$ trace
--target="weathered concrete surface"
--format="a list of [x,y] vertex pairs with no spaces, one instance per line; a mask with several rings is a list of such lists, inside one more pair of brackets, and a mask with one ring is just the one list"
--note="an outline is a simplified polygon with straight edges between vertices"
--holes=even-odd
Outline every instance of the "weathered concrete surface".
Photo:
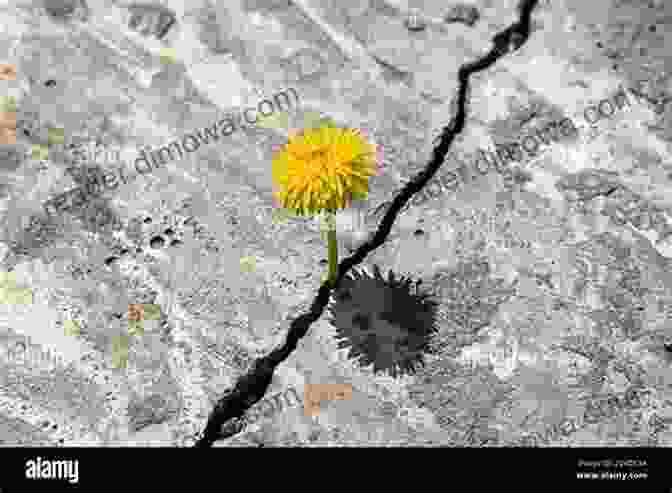
[[[274,375],[268,395],[307,383],[348,382],[357,390],[351,402],[332,402],[315,421],[305,417],[299,405],[262,417],[222,445],[510,445],[515,444],[670,445],[670,299],[670,131],[668,6],[636,7],[606,0],[602,2],[541,2],[533,14],[534,31],[522,49],[501,58],[493,68],[472,78],[466,125],[444,166],[446,173],[465,162],[467,174],[453,192],[432,186],[431,196],[399,217],[387,242],[364,262],[416,277],[440,294],[438,350],[417,375],[391,378],[360,367],[337,348],[334,329],[323,316]],[[68,369],[3,359],[0,414],[37,429],[0,431],[0,441],[21,443],[193,445],[213,405],[256,360],[282,343],[290,320],[307,309],[319,287],[326,250],[316,224],[294,220],[273,224],[270,170],[274,147],[286,141],[285,129],[246,128],[112,191],[86,209],[62,215],[62,222],[25,222],[50,197],[75,186],[66,150],[53,147],[46,163],[25,158],[19,168],[0,170],[4,263],[36,294],[34,311],[0,305],[6,337],[26,336],[68,358]],[[100,37],[128,14],[111,2],[90,3],[90,21],[82,25],[53,21],[39,7],[2,10],[2,23],[16,28],[2,33],[1,54],[16,62],[23,94],[19,100],[19,150],[45,142],[49,126],[65,128],[66,139],[76,136],[127,149],[130,160],[144,145],[155,149],[290,86],[300,94],[300,105],[289,112],[289,126],[300,129],[310,112],[321,111],[342,124],[363,129],[380,146],[383,172],[372,180],[367,209],[390,199],[428,160],[437,133],[453,117],[458,68],[489,51],[492,37],[516,20],[516,2],[471,2],[481,14],[475,24],[437,22],[458,3],[358,1],[242,2],[232,13],[231,2],[163,2],[179,19],[165,43],[176,46],[176,63],[163,67],[158,57],[162,43],[120,27],[117,48]],[[573,119],[578,134],[544,146],[524,163],[526,178],[492,172],[482,177],[474,167],[477,151],[512,142],[564,116]],[[154,303],[162,306],[162,318],[134,337],[126,370],[112,368],[112,340],[128,331],[127,308],[130,303]],[[629,105],[591,126],[583,110],[614,94],[620,86],[628,88]],[[410,32],[404,25],[408,6],[417,8],[428,27]],[[90,225],[97,211],[105,211],[121,225],[117,232]],[[63,319],[77,319],[83,332],[74,339],[61,335]],[[344,231],[340,240],[354,249],[364,236]],[[256,256],[256,271],[241,272],[240,257]]]

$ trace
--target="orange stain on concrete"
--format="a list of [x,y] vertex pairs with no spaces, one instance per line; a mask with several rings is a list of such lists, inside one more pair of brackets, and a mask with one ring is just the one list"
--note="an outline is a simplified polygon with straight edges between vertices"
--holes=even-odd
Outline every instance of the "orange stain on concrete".
[[320,404],[325,401],[344,400],[348,400],[352,398],[353,392],[353,387],[348,384],[305,384],[304,395],[304,412],[306,416],[316,416],[319,412]]
[[128,317],[129,321],[134,322],[141,322],[144,318],[144,304],[130,304],[128,310]]
[[15,65],[0,63],[0,80],[16,80],[17,71]]
[[16,112],[0,112],[0,144],[11,145],[16,144]]

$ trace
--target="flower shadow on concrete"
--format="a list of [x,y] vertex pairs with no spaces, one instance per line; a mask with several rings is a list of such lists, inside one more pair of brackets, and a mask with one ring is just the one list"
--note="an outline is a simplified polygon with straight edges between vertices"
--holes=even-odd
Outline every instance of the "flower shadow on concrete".
[[331,322],[340,337],[339,348],[350,348],[350,356],[357,358],[362,366],[373,364],[373,372],[388,372],[393,376],[414,373],[417,367],[424,365],[424,354],[429,351],[431,338],[436,331],[436,315],[437,303],[426,293],[420,292],[417,288],[419,283],[413,282],[410,278],[398,277],[391,271],[384,278],[378,266],[374,266],[373,275],[362,269],[351,273],[343,279],[336,292],[330,310],[332,317]]

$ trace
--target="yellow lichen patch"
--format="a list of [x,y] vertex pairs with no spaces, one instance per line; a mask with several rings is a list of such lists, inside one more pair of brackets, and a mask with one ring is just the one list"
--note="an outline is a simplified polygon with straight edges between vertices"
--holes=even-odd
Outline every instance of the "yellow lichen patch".
[[143,304],[144,316],[144,320],[159,320],[161,316],[161,309],[159,305],[153,304]]
[[14,272],[8,272],[0,271],[0,286],[8,285],[15,286],[16,284],[16,277]]
[[20,304],[26,305],[33,304],[33,294],[31,289],[18,287],[16,284],[16,278],[14,272],[0,272],[0,303],[17,305]]
[[113,367],[118,369],[122,369],[126,368],[129,356],[129,352],[130,342],[129,337],[125,335],[120,335],[113,338],[112,343],[112,361]]
[[74,321],[68,319],[63,322],[63,326],[65,335],[75,337],[81,335],[81,329],[78,324]]
[[60,128],[48,128],[48,143],[50,146],[53,145],[64,144],[64,129]]
[[31,290],[26,288],[16,288],[12,289],[2,288],[2,295],[4,303],[8,304],[21,305],[29,305],[33,304],[33,294]]
[[160,62],[164,64],[172,64],[176,63],[177,59],[177,53],[174,48],[166,47],[162,47],[159,54]]
[[142,320],[136,320],[130,321],[129,319],[128,330],[129,335],[134,336],[142,336],[144,333],[144,325]]
[[37,144],[32,146],[31,151],[31,158],[35,160],[48,160],[48,147],[41,145]]
[[0,96],[0,112],[4,113],[5,112],[15,113],[17,110],[16,98],[13,96]]
[[254,271],[256,268],[256,259],[252,256],[245,256],[240,259],[240,262],[241,270],[246,273],[250,273]]

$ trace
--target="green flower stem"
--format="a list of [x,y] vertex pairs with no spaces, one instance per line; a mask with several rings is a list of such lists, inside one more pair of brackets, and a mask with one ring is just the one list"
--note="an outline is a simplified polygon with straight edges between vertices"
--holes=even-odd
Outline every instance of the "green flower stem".
[[328,251],[329,271],[329,275],[328,279],[331,285],[334,285],[337,277],[338,259],[338,250],[337,241],[336,230],[335,226],[329,228],[328,233]]

